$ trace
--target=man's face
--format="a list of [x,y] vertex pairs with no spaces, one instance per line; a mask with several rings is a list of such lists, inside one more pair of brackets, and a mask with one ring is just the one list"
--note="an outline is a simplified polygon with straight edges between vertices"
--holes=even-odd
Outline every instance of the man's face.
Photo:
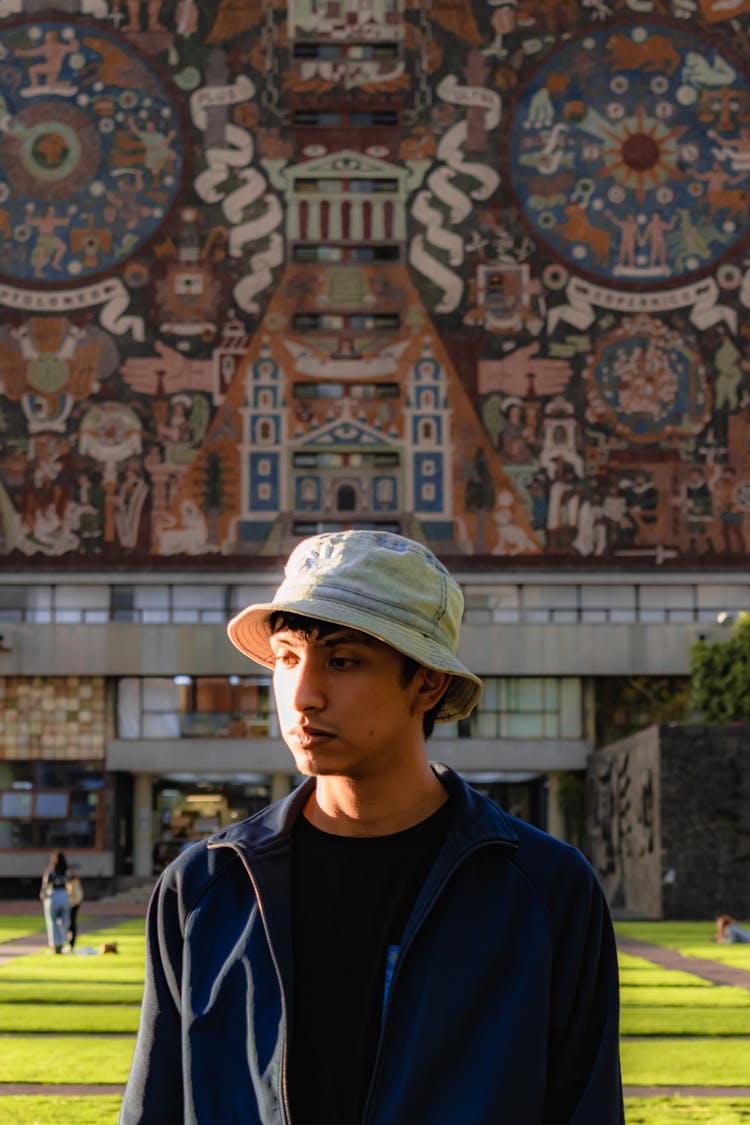
[[410,684],[404,684],[402,656],[389,646],[357,630],[343,627],[303,636],[285,628],[272,635],[270,644],[276,659],[273,681],[281,732],[301,774],[361,778],[388,770],[389,764],[396,761],[415,730],[421,731],[422,715],[413,709],[421,679],[419,670]]

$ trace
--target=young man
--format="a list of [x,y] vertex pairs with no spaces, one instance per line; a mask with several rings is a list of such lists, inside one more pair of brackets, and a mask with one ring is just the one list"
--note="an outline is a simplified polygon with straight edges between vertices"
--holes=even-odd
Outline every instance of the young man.
[[454,771],[428,763],[425,742],[434,722],[468,716],[481,694],[481,682],[456,657],[463,600],[459,587],[435,556],[418,543],[386,532],[350,531],[315,536],[296,547],[272,602],[248,607],[229,623],[229,637],[248,657],[272,669],[281,733],[306,781],[287,798],[180,855],[161,876],[150,905],[147,975],[140,1030],[121,1115],[121,1123],[224,1125],[519,1125],[623,1125],[618,1049],[618,987],[615,948],[608,911],[595,875],[580,853],[511,817],[467,786]]

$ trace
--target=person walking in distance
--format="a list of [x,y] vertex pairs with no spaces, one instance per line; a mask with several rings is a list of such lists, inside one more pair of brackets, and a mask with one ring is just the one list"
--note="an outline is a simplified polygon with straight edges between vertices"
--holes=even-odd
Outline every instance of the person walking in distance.
[[51,854],[48,865],[43,874],[39,897],[42,901],[49,948],[54,950],[56,954],[62,953],[67,937],[70,914],[70,902],[67,887],[69,875],[66,859],[63,852],[59,851]]

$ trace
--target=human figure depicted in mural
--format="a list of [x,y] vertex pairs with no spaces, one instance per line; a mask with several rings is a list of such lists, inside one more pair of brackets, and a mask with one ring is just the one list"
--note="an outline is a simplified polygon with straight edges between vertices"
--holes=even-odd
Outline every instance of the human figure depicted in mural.
[[743,526],[745,513],[738,500],[736,491],[737,481],[737,470],[731,465],[723,465],[714,487],[714,494],[719,517],[723,552],[730,554],[745,554],[746,548],[743,531]]
[[64,216],[58,216],[54,207],[50,204],[41,215],[35,215],[34,203],[27,203],[26,208],[26,224],[37,228],[38,234],[30,255],[35,277],[41,278],[49,264],[58,271],[62,266],[63,261],[68,249],[68,244],[56,234],[57,228],[68,229],[70,224],[70,213]]
[[495,504],[495,487],[483,448],[477,447],[464,488],[464,502],[466,512],[477,515],[477,531],[476,535],[477,547],[486,545],[483,515],[492,511]]
[[737,410],[739,406],[739,392],[743,377],[743,367],[747,366],[741,352],[732,339],[728,331],[722,326],[720,330],[721,341],[714,355],[713,361],[716,372],[714,384],[714,406],[716,410]]
[[710,535],[710,529],[714,518],[712,493],[701,466],[693,466],[690,471],[683,492],[684,508],[690,553],[713,552],[715,548]]
[[616,948],[606,900],[593,869],[579,852],[504,812],[447,767],[430,763],[426,744],[435,723],[466,719],[479,699],[482,682],[456,658],[464,600],[457,582],[426,547],[400,535],[359,529],[318,535],[297,544],[272,601],[246,607],[228,625],[230,639],[243,654],[272,672],[279,726],[304,784],[272,806],[193,845],[166,867],[151,898],[146,979],[141,1023],[120,1116],[121,1125],[171,1125],[239,1121],[268,1125],[348,1125],[365,1120],[390,1125],[497,1125],[499,1113],[513,1125],[624,1125],[618,1055],[618,981]]
[[603,497],[602,511],[607,533],[607,546],[613,549],[631,547],[636,539],[638,528],[636,521],[627,509],[627,502],[618,482],[613,479],[608,481]]
[[692,172],[693,177],[706,183],[706,201],[711,212],[725,208],[730,211],[737,211],[747,206],[748,198],[748,191],[735,191],[730,189],[745,182],[746,174],[742,172],[736,175],[731,175],[720,163],[715,163],[710,170],[704,173]]
[[649,263],[652,268],[667,268],[667,249],[665,237],[665,233],[674,228],[677,219],[673,216],[667,223],[663,218],[660,212],[655,211],[651,216],[644,230],[642,238],[644,245],[649,246]]
[[618,266],[625,268],[636,268],[636,251],[640,243],[640,230],[638,222],[632,212],[628,213],[624,219],[619,219],[613,212],[606,211],[607,218],[620,229],[621,234],[618,255]]
[[146,0],[145,4],[140,0],[126,0],[126,7],[128,14],[128,23],[124,26],[124,31],[140,31],[140,24],[141,8],[144,7],[147,20],[147,30],[165,30],[159,19],[161,0]]
[[526,422],[522,404],[516,400],[509,400],[503,409],[504,419],[501,434],[501,443],[500,448],[504,460],[510,463],[527,463],[531,458],[531,452],[527,441]]
[[570,549],[577,532],[578,516],[580,501],[579,489],[576,475],[571,465],[564,463],[559,474],[550,486],[547,522],[547,546],[551,552],[564,552]]
[[26,93],[36,90],[53,91],[57,88],[68,89],[68,83],[60,83],[60,76],[68,56],[80,50],[80,44],[73,34],[64,40],[55,29],[48,29],[40,42],[28,48],[16,48],[14,52],[16,56],[33,58],[41,56],[41,61],[29,65],[26,71],[30,86],[26,88]]
[[620,488],[626,503],[628,513],[635,520],[638,530],[648,532],[653,530],[658,523],[659,493],[650,476],[646,470],[638,469],[629,477],[623,478],[620,482]]
[[137,126],[132,117],[128,117],[127,122],[129,130],[139,141],[142,147],[142,158],[144,167],[151,177],[152,185],[160,183],[163,172],[171,166],[174,156],[170,145],[175,136],[175,131],[171,130],[167,133],[160,132],[155,122],[149,119],[143,128]]

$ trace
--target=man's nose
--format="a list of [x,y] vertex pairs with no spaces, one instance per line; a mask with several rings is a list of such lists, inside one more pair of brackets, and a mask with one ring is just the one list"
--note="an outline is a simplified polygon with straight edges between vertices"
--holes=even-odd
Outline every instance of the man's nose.
[[293,679],[292,694],[292,703],[296,710],[301,711],[320,709],[324,704],[325,700],[324,679],[320,661],[315,655],[303,657],[297,665]]

